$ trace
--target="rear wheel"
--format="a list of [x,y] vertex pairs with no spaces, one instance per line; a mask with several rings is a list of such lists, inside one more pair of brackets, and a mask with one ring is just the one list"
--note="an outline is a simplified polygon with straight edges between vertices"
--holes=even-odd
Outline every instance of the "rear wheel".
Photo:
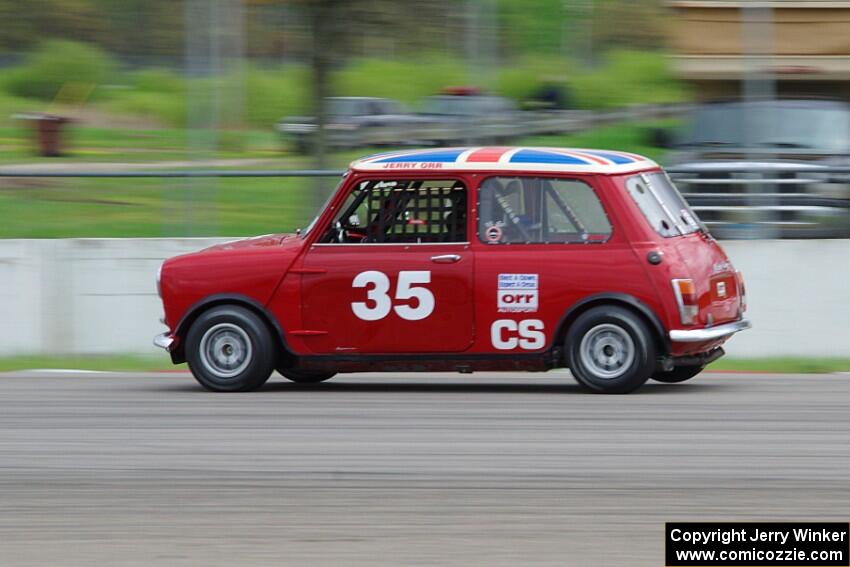
[[582,314],[573,322],[566,336],[565,347],[568,365],[573,375],[582,386],[596,393],[617,394],[629,393],[645,383],[652,373],[655,362],[655,346],[650,330],[640,317],[627,309],[616,306],[602,306],[593,308]]
[[705,367],[702,365],[695,365],[690,366],[676,366],[673,370],[664,372],[658,372],[652,375],[653,380],[664,383],[676,383],[683,382],[692,378],[699,374]]
[[266,325],[254,312],[232,304],[213,308],[201,314],[190,328],[186,338],[186,357],[190,370],[199,383],[208,390],[222,392],[247,391],[254,390],[266,382],[274,368],[275,358],[274,342]]
[[321,372],[300,370],[283,368],[278,368],[277,371],[284,377],[295,383],[304,384],[313,384],[325,381],[333,377],[337,373],[331,372]]

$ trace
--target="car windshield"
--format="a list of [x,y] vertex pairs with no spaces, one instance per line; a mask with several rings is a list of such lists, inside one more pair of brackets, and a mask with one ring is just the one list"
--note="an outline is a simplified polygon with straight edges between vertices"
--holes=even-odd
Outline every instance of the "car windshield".
[[346,99],[328,99],[327,103],[328,109],[328,114],[332,116],[359,116],[369,114],[369,105],[366,100],[358,99]]
[[775,101],[749,103],[745,102],[705,104],[696,110],[690,128],[683,140],[684,145],[701,147],[750,147],[810,150],[834,153],[845,153],[849,151],[848,140],[850,136],[850,110],[842,103],[823,101]]
[[319,209],[316,215],[308,225],[301,233],[302,238],[307,236],[314,228],[319,218],[331,202],[343,183],[344,183],[348,175],[347,171],[342,177],[335,190],[333,190]]
[[435,97],[430,97],[425,101],[424,110],[425,114],[434,114],[458,116],[480,114],[485,110],[486,106],[484,97],[468,96],[439,96]]
[[670,237],[693,233],[701,230],[707,232],[705,228],[664,171],[636,175],[627,179],[626,188],[652,227],[663,237]]

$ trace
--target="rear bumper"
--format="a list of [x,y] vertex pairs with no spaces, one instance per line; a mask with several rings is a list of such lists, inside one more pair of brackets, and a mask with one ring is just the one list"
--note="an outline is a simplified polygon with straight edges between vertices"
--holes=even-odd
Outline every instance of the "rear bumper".
[[170,352],[176,341],[176,339],[168,333],[161,333],[163,334],[156,335],[153,340],[153,344],[158,347]]
[[750,320],[742,319],[737,321],[707,328],[680,330],[670,330],[669,337],[672,342],[680,342],[689,343],[714,341],[724,339],[738,332],[751,328]]

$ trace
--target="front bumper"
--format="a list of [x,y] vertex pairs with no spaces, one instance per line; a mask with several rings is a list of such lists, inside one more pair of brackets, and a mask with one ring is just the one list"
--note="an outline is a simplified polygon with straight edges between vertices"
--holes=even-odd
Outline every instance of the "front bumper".
[[176,339],[168,333],[161,333],[163,334],[156,335],[153,340],[153,344],[158,347],[170,352],[176,341]]
[[737,321],[720,325],[714,327],[684,330],[670,330],[669,335],[671,342],[683,342],[688,343],[713,341],[717,340],[724,339],[738,332],[751,328],[751,322],[745,318]]

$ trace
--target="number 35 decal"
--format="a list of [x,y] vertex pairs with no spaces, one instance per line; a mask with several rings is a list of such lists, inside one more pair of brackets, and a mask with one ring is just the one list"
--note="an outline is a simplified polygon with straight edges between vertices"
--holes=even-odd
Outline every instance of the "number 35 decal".
[[401,304],[393,306],[393,302],[389,294],[390,288],[390,281],[387,275],[379,271],[366,271],[357,275],[352,282],[352,288],[368,288],[366,302],[351,302],[352,311],[358,318],[368,321],[375,321],[385,318],[393,309],[399,317],[407,320],[416,321],[424,319],[431,315],[435,306],[435,299],[433,293],[428,289],[416,284],[427,284],[431,282],[431,271],[400,271],[394,298],[398,300],[416,299],[416,306]]

